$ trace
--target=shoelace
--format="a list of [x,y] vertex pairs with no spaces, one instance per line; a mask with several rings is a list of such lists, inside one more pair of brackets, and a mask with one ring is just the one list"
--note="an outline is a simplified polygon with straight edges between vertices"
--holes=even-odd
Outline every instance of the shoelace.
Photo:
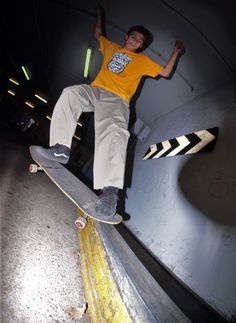
[[52,146],[49,148],[52,152],[53,152],[58,150],[58,146],[60,145],[56,144]]

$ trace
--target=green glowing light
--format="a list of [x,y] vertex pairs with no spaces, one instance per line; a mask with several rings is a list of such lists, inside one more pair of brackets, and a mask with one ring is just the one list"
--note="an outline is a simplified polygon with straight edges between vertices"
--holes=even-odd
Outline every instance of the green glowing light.
[[21,66],[22,69],[27,80],[30,80],[30,78],[26,69],[24,66]]
[[92,50],[89,48],[87,49],[86,58],[84,70],[84,78],[87,78],[89,73],[89,68],[91,56]]

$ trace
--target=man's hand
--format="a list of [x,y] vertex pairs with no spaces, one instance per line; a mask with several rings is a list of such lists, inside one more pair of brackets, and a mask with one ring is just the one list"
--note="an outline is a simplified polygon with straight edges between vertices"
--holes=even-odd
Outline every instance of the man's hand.
[[100,17],[100,19],[102,15],[101,12],[101,8],[99,5],[97,8],[96,14],[97,12],[97,17]]
[[184,51],[184,47],[183,43],[179,40],[176,40],[174,47],[174,52],[176,52],[178,54],[182,53]]

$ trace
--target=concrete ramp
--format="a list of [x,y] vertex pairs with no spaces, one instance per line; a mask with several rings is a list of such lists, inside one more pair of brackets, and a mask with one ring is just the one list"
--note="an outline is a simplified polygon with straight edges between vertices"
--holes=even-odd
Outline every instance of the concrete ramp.
[[184,323],[190,321],[173,302],[153,278],[124,240],[114,226],[102,224],[90,220],[86,228],[79,233],[81,252],[81,260],[86,299],[88,303],[88,311],[92,322],[120,322],[179,322]]

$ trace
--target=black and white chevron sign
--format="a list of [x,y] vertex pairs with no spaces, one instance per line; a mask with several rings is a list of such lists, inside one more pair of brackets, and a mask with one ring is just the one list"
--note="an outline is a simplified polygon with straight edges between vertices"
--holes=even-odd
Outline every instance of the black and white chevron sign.
[[151,145],[144,156],[142,160],[152,159],[156,159],[162,157],[173,156],[185,154],[194,154],[200,152],[206,151],[210,151],[213,149],[218,133],[218,126],[213,128],[197,131],[193,133],[174,138],[174,139],[167,140],[160,143]]

